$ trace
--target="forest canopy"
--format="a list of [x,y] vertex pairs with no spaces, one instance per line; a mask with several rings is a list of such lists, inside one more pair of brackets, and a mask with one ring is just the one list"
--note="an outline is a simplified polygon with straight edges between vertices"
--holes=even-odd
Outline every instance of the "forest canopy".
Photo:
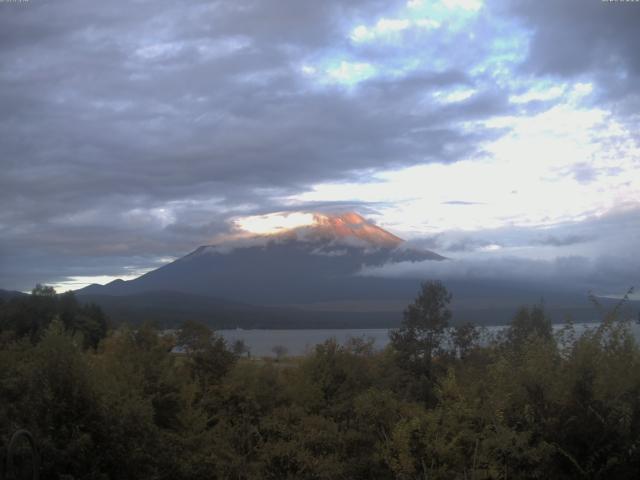
[[600,324],[580,335],[571,323],[554,332],[542,305],[521,308],[503,333],[490,337],[471,324],[452,326],[449,291],[440,282],[425,282],[413,303],[407,307],[401,327],[391,333],[391,343],[381,351],[369,340],[356,337],[343,346],[330,339],[303,357],[287,357],[283,350],[276,359],[249,358],[243,345],[227,345],[223,338],[203,325],[188,321],[171,336],[151,325],[110,327],[98,306],[79,304],[72,293],[58,295],[50,288],[37,286],[32,295],[0,302],[0,444],[4,457],[11,433],[27,428],[35,437],[41,458],[41,479],[379,479],[636,478],[640,463],[640,352],[622,308],[603,314]]

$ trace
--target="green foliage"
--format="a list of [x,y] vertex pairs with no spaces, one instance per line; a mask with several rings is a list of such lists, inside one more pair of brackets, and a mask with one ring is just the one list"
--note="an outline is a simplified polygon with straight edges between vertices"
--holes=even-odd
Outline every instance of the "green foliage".
[[478,344],[480,337],[480,331],[473,323],[466,323],[455,327],[451,333],[453,346],[457,356],[462,359],[466,358]]
[[0,304],[0,342],[27,338],[33,343],[37,343],[52,322],[57,318],[61,321],[65,331],[69,331],[72,335],[81,334],[83,348],[96,348],[101,340],[106,336],[108,328],[107,319],[100,307],[94,304],[80,304],[71,290],[59,296],[52,287],[38,284],[29,296],[13,298],[4,303]]
[[536,338],[551,341],[553,336],[552,331],[552,325],[550,320],[546,315],[542,306],[524,307],[519,309],[506,332],[506,336],[507,344],[514,348],[520,348],[529,340]]
[[203,324],[197,322],[189,321],[184,323],[177,336],[177,343],[186,353],[188,368],[192,376],[204,390],[218,382],[224,374],[228,372],[237,359],[236,355],[228,349],[225,340]]
[[431,363],[434,356],[441,352],[443,336],[451,318],[451,313],[448,307],[452,296],[441,283],[436,281],[430,281],[422,284],[420,293],[413,303],[407,307],[404,313],[404,319],[400,328],[391,332],[390,337],[392,345],[405,366],[417,373],[431,374]]
[[422,283],[420,293],[404,312],[404,318],[400,328],[390,332],[391,345],[396,357],[398,365],[409,375],[404,379],[410,391],[410,396],[424,401],[428,404],[434,401],[434,387],[438,371],[437,357],[442,355],[445,351],[443,343],[452,314],[448,307],[452,297],[444,285],[438,281],[429,281]]
[[450,295],[440,283],[427,283],[405,314],[405,321],[386,350],[376,351],[371,341],[357,337],[342,345],[330,339],[302,358],[270,359],[241,358],[244,348],[229,349],[223,339],[201,324],[188,322],[173,336],[158,331],[149,323],[136,328],[122,327],[103,336],[99,313],[77,303],[72,294],[59,295],[39,286],[31,297],[0,304],[2,332],[0,354],[0,449],[18,427],[32,430],[42,453],[42,478],[107,479],[356,479],[512,479],[635,478],[640,470],[640,350],[620,309],[605,315],[601,325],[581,333],[570,322],[555,336],[542,307],[521,308],[504,334],[489,342],[480,342],[479,331],[471,324],[448,329]]

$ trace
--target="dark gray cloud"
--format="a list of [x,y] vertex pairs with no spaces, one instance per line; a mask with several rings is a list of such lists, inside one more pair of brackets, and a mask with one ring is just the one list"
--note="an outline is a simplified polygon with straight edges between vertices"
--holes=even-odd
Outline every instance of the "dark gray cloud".
[[425,236],[409,240],[406,244],[408,248],[424,249],[441,251],[443,246],[442,241],[442,234],[435,234],[437,235]]
[[640,72],[640,57],[637,53],[637,46],[640,41],[640,7],[637,2],[598,0],[575,0],[553,1],[518,0],[505,2],[498,0],[493,5],[512,15],[530,32],[528,55],[522,70],[537,76],[550,76],[562,78],[577,78],[595,82],[598,87],[598,97],[593,101],[600,102],[604,99],[612,101],[612,108],[628,114],[636,114],[640,100],[637,87],[637,79]]
[[[510,89],[494,79],[485,63],[498,34],[489,10],[461,29],[410,37],[401,45],[353,45],[348,34],[355,24],[371,24],[406,3],[375,0],[301,2],[297,0],[172,1],[102,2],[32,0],[28,2],[0,2],[0,252],[0,287],[27,289],[36,281],[51,282],[69,276],[127,273],[125,267],[140,268],[156,265],[160,258],[183,254],[229,230],[232,216],[301,208],[340,209],[356,207],[364,213],[375,213],[376,204],[330,201],[295,205],[282,199],[324,181],[365,181],[377,170],[431,162],[450,162],[483,157],[483,144],[504,131],[470,123],[502,114],[522,114],[541,105],[515,106],[509,103]],[[573,75],[603,65],[616,65],[616,72],[637,73],[638,60],[623,41],[631,38],[635,11],[608,4],[612,24],[605,28],[591,16],[602,11],[591,4],[577,15],[587,23],[572,20],[570,7],[547,4],[556,14],[545,15],[534,2],[523,2],[505,12],[516,16],[533,34],[527,66],[534,74]],[[401,68],[398,58],[417,58],[416,66],[402,74],[384,72],[352,87],[314,80],[300,71],[303,65],[349,61]],[[563,69],[562,50],[555,45],[545,58],[545,34],[557,39],[562,27],[577,57]],[[462,101],[440,102],[432,94],[457,88],[472,89],[475,93]],[[596,40],[587,40],[588,52],[572,45],[595,31]]]
[[549,289],[561,291],[568,289],[578,292],[594,291],[597,295],[623,295],[629,288],[640,284],[640,261],[617,256],[602,256],[593,258],[578,256],[557,257],[552,259],[535,259],[511,256],[501,256],[478,258],[452,259],[440,262],[406,262],[391,264],[380,267],[365,267],[361,274],[367,276],[376,276],[396,278],[435,279],[446,281],[458,281],[462,280],[480,285],[484,282],[500,281],[522,286],[544,285]]
[[613,69],[621,74],[640,72],[640,59],[637,54],[637,44],[640,34],[637,27],[640,20],[640,10],[636,2],[589,0],[567,0],[559,2],[544,2],[532,0],[518,0],[511,2],[505,2],[504,8],[519,17],[532,34],[526,66],[535,73],[552,74],[571,76],[598,70]]
[[[228,229],[230,216],[284,208],[277,198],[299,192],[317,181],[361,179],[361,171],[435,161],[451,162],[478,153],[480,143],[496,133],[484,129],[465,132],[458,124],[508,108],[500,92],[487,87],[463,105],[445,105],[424,99],[436,89],[475,84],[461,63],[450,62],[442,69],[421,68],[400,79],[379,77],[352,89],[337,85],[317,84],[300,73],[301,65],[341,49],[356,60],[368,57],[365,47],[359,54],[349,41],[348,32],[356,23],[370,21],[402,4],[375,0],[300,3],[295,0],[212,2],[139,1],[134,3],[108,2],[93,5],[77,0],[50,2],[34,1],[23,3],[0,2],[0,153],[2,172],[0,179],[0,224],[1,286],[27,288],[23,281],[12,282],[22,257],[36,251],[48,258],[76,258],[65,271],[114,255],[153,257],[179,254]],[[31,282],[52,280],[62,274],[59,262],[34,261]],[[442,57],[459,49],[459,45],[441,40]],[[93,271],[101,274],[103,262]]]
[[[613,256],[633,256],[640,233],[640,208],[636,207],[610,212],[604,215],[594,216],[585,220],[560,223],[552,226],[536,227],[516,227],[512,226],[474,231],[448,231],[429,238],[428,247],[459,254],[476,251],[491,245],[499,245],[503,248],[495,255],[528,255],[540,258],[549,258],[575,256],[594,258],[605,254]],[[418,246],[426,246],[421,238],[411,241]]]
[[583,235],[575,234],[571,234],[563,236],[557,237],[559,236],[550,235],[544,238],[539,239],[536,243],[540,245],[559,246],[568,246],[582,243],[587,242],[593,240],[593,237]]

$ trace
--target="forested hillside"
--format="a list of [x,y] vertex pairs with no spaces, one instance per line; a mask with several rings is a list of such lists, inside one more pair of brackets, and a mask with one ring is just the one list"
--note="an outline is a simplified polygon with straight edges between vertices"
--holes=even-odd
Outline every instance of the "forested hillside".
[[[250,359],[203,325],[187,321],[175,336],[164,335],[151,325],[110,329],[98,307],[79,305],[72,295],[56,296],[50,288],[38,287],[33,295],[0,301],[0,441],[4,453],[11,433],[23,427],[32,432],[40,450],[42,479],[399,479],[636,478],[640,467],[640,350],[629,330],[623,307],[602,313],[601,325],[579,336],[569,323],[556,337],[541,306],[525,307],[515,313],[511,325],[498,337],[480,342],[479,331],[470,323],[451,330],[450,295],[439,282],[426,282],[404,315],[402,326],[391,334],[391,346],[380,352],[364,339],[355,339],[345,346],[329,340],[304,358]],[[175,345],[181,345],[184,353],[175,354]]]

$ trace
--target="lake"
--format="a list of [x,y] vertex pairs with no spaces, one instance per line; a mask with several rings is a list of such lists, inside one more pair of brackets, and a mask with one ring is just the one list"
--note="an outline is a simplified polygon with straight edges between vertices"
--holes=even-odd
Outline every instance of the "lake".
[[[242,339],[249,348],[252,355],[257,356],[275,356],[272,350],[276,345],[286,347],[287,355],[302,355],[313,350],[314,346],[334,337],[340,344],[344,344],[349,338],[374,338],[374,348],[383,349],[389,341],[389,329],[316,329],[300,330],[296,329],[284,330],[251,330],[235,329],[233,330],[218,330],[217,333],[221,334],[231,346],[238,339]],[[485,326],[485,336],[495,334],[506,327],[502,326]],[[575,324],[576,333],[580,333],[587,328],[598,326],[596,323]],[[636,338],[640,340],[640,325],[633,323],[630,327]],[[553,326],[555,330],[562,328],[563,324],[557,324]]]

